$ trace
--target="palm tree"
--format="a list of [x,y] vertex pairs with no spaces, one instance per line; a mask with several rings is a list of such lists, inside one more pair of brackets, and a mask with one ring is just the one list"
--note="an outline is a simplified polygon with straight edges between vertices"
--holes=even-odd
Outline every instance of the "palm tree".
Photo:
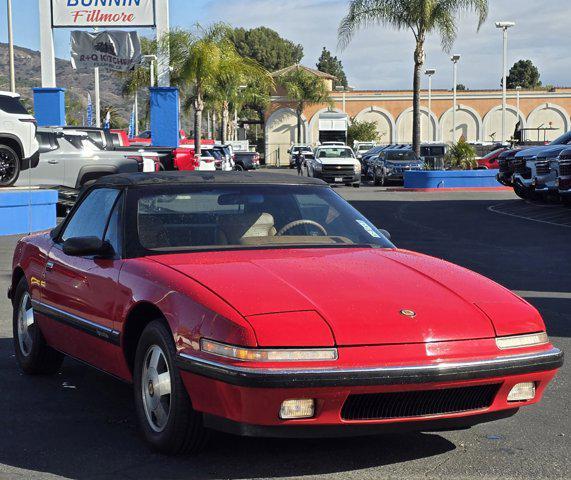
[[409,28],[413,32],[416,42],[414,54],[413,100],[413,148],[418,156],[420,153],[420,95],[421,73],[425,54],[424,45],[428,34],[436,33],[440,35],[443,50],[449,53],[457,35],[456,15],[461,11],[472,10],[478,15],[478,30],[488,16],[488,0],[350,0],[348,13],[342,20],[338,31],[339,43],[342,48],[346,47],[355,33],[359,28],[377,24],[389,26],[400,30]]
[[295,105],[295,109],[297,120],[297,143],[304,143],[301,135],[302,117],[303,112],[306,107],[315,104],[326,103],[332,106],[332,100],[325,82],[320,78],[300,68],[296,68],[278,78],[278,81],[286,91],[289,98]]
[[217,23],[207,28],[197,25],[192,31],[180,29],[173,30],[163,38],[160,48],[169,48],[172,69],[171,83],[179,87],[184,95],[188,96],[186,103],[192,105],[194,116],[194,139],[195,153],[199,156],[201,152],[202,120],[202,113],[204,109],[204,96],[206,91],[211,86],[218,71],[223,57],[225,44],[229,29],[225,24]]
[[223,44],[223,52],[218,71],[214,75],[213,81],[207,93],[210,100],[221,112],[222,126],[222,142],[226,143],[229,127],[230,108],[238,113],[246,104],[254,103],[259,104],[268,104],[270,99],[270,93],[274,83],[270,73],[254,60],[240,56],[231,42],[226,40]]

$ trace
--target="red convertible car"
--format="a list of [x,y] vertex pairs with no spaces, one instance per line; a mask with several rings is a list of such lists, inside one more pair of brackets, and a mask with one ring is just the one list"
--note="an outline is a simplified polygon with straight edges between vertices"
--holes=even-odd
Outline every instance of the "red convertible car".
[[168,172],[152,174],[127,174],[104,177],[83,193],[67,218],[53,231],[25,237],[15,248],[10,296],[14,307],[13,325],[16,357],[24,373],[55,373],[67,355],[134,384],[135,407],[144,437],[158,451],[173,453],[199,450],[211,428],[243,435],[298,436],[358,435],[386,431],[459,429],[512,415],[521,407],[538,402],[563,360],[563,353],[549,342],[541,316],[534,308],[508,290],[477,274],[435,258],[395,248],[384,231],[378,229],[320,180],[269,174],[231,173]]

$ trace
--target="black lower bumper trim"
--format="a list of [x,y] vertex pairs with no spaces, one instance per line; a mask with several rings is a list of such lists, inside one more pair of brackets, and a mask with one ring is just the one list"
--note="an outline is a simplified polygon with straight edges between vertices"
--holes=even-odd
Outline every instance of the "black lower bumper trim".
[[176,358],[176,363],[179,369],[239,386],[269,388],[293,388],[339,386],[391,385],[410,384],[418,384],[481,379],[553,370],[563,365],[563,352],[555,347],[549,350],[525,355],[514,355],[467,362],[432,364],[412,366],[403,366],[351,369],[334,368],[324,369],[266,369],[235,366],[207,360],[179,353]]
[[329,425],[289,425],[271,426],[255,425],[237,422],[213,415],[204,414],[203,418],[204,426],[211,429],[240,436],[282,438],[320,438],[349,437],[395,433],[418,432],[429,432],[461,430],[470,428],[475,425],[511,417],[518,412],[517,408],[499,411],[473,414],[460,417],[385,423],[372,423]]

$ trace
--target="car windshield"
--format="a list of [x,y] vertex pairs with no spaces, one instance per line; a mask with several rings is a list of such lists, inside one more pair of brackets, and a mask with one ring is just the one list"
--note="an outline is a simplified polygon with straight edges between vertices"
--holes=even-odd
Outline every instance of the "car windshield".
[[162,187],[142,188],[131,191],[136,225],[127,226],[127,232],[137,232],[137,238],[128,244],[138,245],[137,256],[160,252],[238,248],[345,247],[365,246],[385,248],[394,248],[390,241],[372,224],[331,189],[320,186],[268,185],[245,185],[177,186],[170,185]]
[[308,147],[294,147],[293,150],[293,152],[297,153],[298,152],[311,152],[311,149]]
[[345,148],[342,147],[338,148],[333,148],[321,149],[319,152],[319,158],[342,158],[353,157],[353,151],[349,148]]
[[413,151],[407,150],[401,150],[399,151],[392,151],[387,153],[386,159],[390,161],[397,162],[401,161],[404,162],[416,161],[418,160],[416,156]]
[[421,146],[421,156],[441,156],[445,155],[445,147],[443,146]]

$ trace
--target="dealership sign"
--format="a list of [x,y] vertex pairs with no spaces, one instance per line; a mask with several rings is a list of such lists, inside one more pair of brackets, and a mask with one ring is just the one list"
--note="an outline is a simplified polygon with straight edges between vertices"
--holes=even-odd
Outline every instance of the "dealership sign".
[[83,31],[72,31],[71,38],[71,57],[72,67],[80,71],[87,71],[97,67],[117,71],[127,71],[132,69],[141,62],[141,49],[137,31],[105,31],[94,33]]
[[52,27],[100,27],[104,28],[127,27],[155,27],[155,0],[51,0]]

